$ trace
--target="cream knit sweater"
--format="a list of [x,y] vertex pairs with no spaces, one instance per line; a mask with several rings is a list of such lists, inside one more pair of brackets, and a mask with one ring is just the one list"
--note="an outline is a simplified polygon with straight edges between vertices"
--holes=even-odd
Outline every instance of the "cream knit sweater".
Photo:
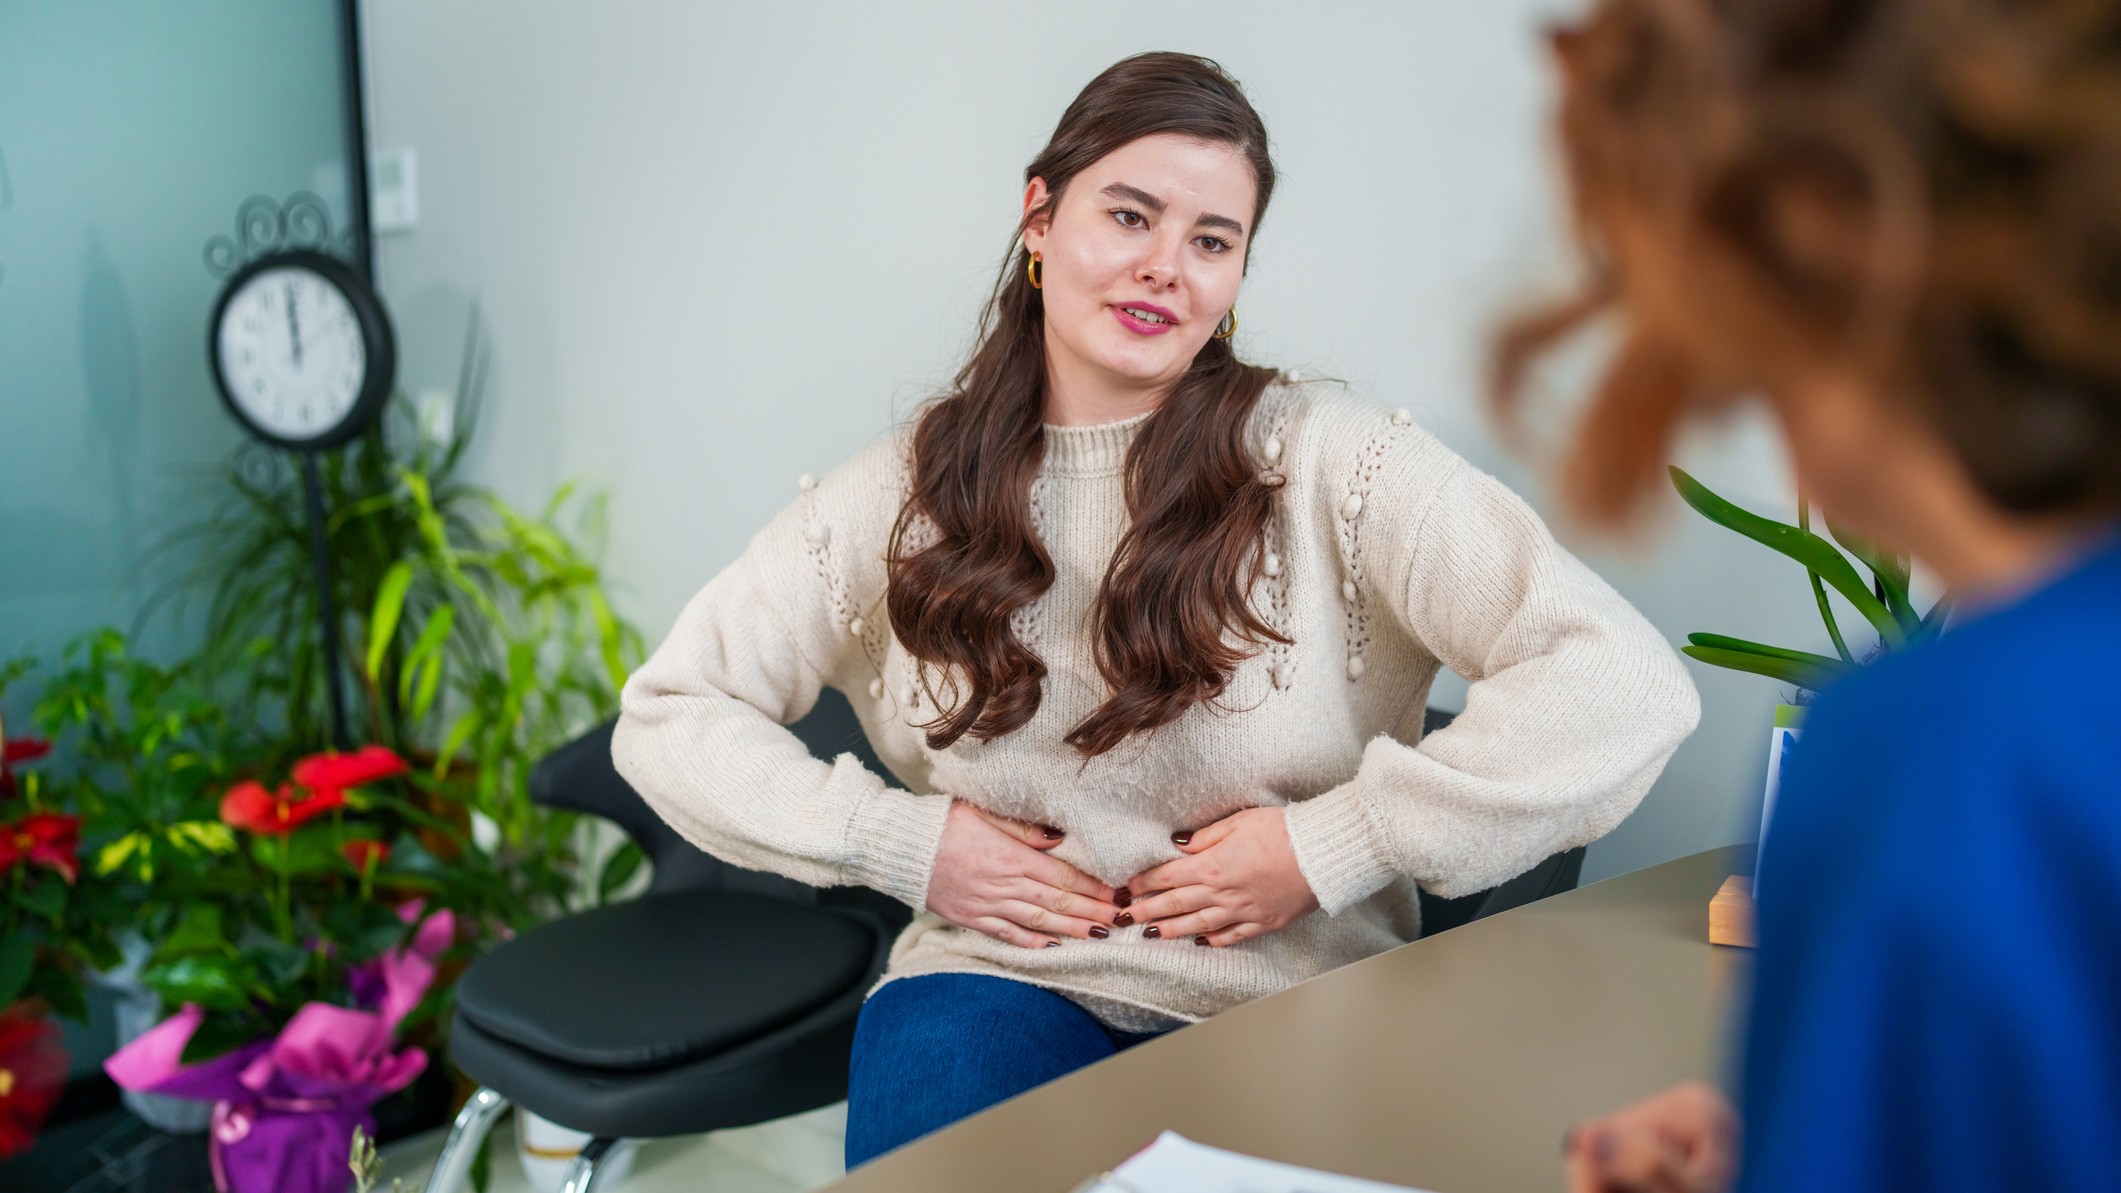
[[[888,437],[814,483],[687,605],[667,640],[626,686],[614,750],[619,770],[682,835],[723,860],[817,885],[866,884],[920,911],[893,949],[885,980],[940,971],[1004,976],[1060,991],[1124,1030],[1196,1020],[1410,940],[1418,934],[1417,884],[1445,897],[1487,888],[1612,829],[1633,809],[1698,717],[1698,699],[1676,655],[1621,597],[1558,544],[1524,502],[1410,422],[1321,382],[1270,385],[1247,431],[1260,466],[1284,472],[1255,607],[1294,644],[1268,646],[1241,667],[1220,702],[1085,763],[1062,739],[1104,697],[1086,629],[1100,580],[1125,523],[1121,470],[1141,418],[1094,427],[1047,427],[1045,464],[1032,492],[1032,515],[1059,573],[1049,592],[1018,614],[1017,631],[1050,668],[1036,718],[1004,738],[929,750],[918,724],[934,718],[940,677],[901,648],[884,613],[886,540],[906,490],[906,432]],[[1055,855],[1114,885],[1178,854],[1169,836],[1250,806],[1284,806],[1297,861],[1323,908],[1279,932],[1222,949],[1141,937],[1139,927],[1043,950],[1014,947],[924,912],[926,888],[951,797],[1068,833]],[[828,684],[848,694],[897,784],[843,757],[819,762],[786,730]],[[1450,727],[1422,738],[1424,700],[1440,665],[1472,681],[1466,709]]]

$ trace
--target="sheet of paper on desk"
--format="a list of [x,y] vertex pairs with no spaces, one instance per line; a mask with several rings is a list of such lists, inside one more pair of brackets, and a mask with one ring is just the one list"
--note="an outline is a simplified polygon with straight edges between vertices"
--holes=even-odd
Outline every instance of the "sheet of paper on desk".
[[1421,1193],[1405,1187],[1323,1173],[1201,1145],[1168,1131],[1105,1176],[1082,1187],[1081,1193]]

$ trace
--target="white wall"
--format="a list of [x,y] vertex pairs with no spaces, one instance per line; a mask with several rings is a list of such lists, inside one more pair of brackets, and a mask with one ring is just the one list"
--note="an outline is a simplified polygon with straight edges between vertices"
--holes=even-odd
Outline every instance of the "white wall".
[[[1539,499],[1534,474],[1502,453],[1478,405],[1484,334],[1500,311],[1558,279],[1540,21],[1565,6],[1533,0],[1087,7],[984,2],[707,4],[662,0],[595,6],[551,0],[372,0],[367,12],[375,142],[419,152],[422,224],[380,244],[381,275],[399,318],[409,388],[448,385],[467,303],[482,302],[497,363],[479,463],[483,477],[524,502],[571,478],[613,493],[610,569],[651,639],[793,492],[797,474],[823,471],[879,433],[952,370],[1014,227],[1023,167],[1081,84],[1122,55],[1155,47],[1212,55],[1243,81],[1268,122],[1282,176],[1241,300],[1240,350],[1259,362],[1327,370],[1415,413],[1455,448]],[[1820,648],[1803,573],[1761,549],[1676,515],[1658,533],[1627,547],[1577,544],[1672,639],[1707,629]],[[1695,666],[1706,717],[1640,812],[1592,851],[1587,877],[1606,876],[1752,835],[1773,684]],[[1782,463],[1759,426],[1714,435],[1688,457],[1709,482],[1765,505],[1786,504]]]

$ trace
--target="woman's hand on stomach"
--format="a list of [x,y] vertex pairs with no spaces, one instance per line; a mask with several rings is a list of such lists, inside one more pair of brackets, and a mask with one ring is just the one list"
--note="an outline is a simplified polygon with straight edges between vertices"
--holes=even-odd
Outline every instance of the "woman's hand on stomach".
[[1283,808],[1270,807],[1241,810],[1197,831],[1173,833],[1173,841],[1187,856],[1152,868],[1125,884],[1133,898],[1128,910],[1133,922],[1144,924],[1144,935],[1174,940],[1193,937],[1197,943],[1221,947],[1277,931],[1319,907],[1319,902],[1300,870],[1285,825]]
[[1120,910],[1114,902],[1114,889],[1045,852],[1065,839],[1059,829],[1000,818],[959,800],[952,803],[928,885],[927,908],[947,921],[1029,949],[1058,945],[1060,936],[1103,939]]

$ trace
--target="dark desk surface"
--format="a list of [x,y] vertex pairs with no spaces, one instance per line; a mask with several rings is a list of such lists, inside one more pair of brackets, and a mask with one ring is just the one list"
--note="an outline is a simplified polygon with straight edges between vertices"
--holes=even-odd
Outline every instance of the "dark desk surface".
[[1569,1124],[1686,1079],[1716,1077],[1733,986],[1745,976],[1748,954],[1706,944],[1708,904],[1724,877],[1741,869],[1750,851],[1733,847],[1704,853],[1570,892],[1388,952],[1149,1043],[1008,1102],[863,1167],[832,1188],[836,1193],[1060,1193],[1121,1160],[1166,1128],[1205,1143],[1272,1159],[1447,1193],[1562,1189],[1559,1144]]

